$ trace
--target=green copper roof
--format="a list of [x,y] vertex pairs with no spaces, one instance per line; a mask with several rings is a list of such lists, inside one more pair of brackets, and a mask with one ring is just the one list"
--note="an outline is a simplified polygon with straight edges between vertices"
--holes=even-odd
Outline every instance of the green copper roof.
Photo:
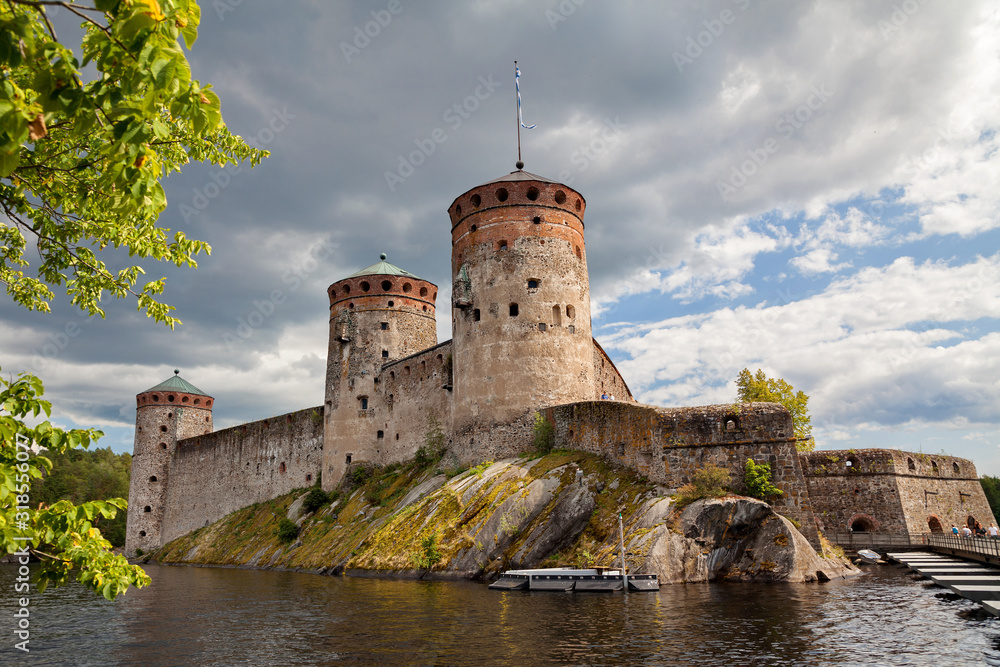
[[355,273],[348,276],[348,278],[359,277],[369,275],[390,275],[410,277],[416,279],[420,279],[419,277],[411,273],[391,264],[386,261],[386,253],[380,254],[380,261]]
[[175,370],[175,375],[167,380],[145,391],[174,391],[198,395],[210,396],[183,379],[179,377],[179,370]]

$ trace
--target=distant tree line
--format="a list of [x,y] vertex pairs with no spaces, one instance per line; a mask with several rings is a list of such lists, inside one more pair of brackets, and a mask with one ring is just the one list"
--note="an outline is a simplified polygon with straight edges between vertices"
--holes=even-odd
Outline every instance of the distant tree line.
[[986,475],[980,477],[980,482],[994,517],[1000,519],[1000,478]]
[[[31,503],[34,508],[40,503],[51,505],[60,500],[68,500],[77,505],[85,502],[115,498],[128,498],[132,455],[127,453],[116,454],[109,448],[91,450],[73,449],[60,453],[47,455],[54,464],[51,473],[33,481],[31,489]],[[119,511],[114,519],[95,517],[93,523],[110,543],[116,547],[124,546],[126,527],[126,511]]]

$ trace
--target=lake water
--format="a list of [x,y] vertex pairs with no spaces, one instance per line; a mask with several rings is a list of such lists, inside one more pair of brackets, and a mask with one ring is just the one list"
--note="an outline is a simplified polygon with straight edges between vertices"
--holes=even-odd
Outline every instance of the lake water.
[[30,654],[14,650],[14,566],[0,566],[0,664],[5,665],[550,665],[1000,665],[1000,620],[983,613],[979,606],[916,579],[900,567],[876,567],[865,577],[822,584],[703,584],[664,586],[659,593],[607,594],[492,592],[484,584],[328,577],[299,573],[210,568],[146,566],[154,584],[109,603],[76,585],[30,595]]

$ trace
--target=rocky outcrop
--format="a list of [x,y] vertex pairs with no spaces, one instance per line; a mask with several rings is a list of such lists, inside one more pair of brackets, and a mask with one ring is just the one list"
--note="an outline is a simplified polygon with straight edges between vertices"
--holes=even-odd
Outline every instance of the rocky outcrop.
[[[794,526],[764,502],[740,497],[696,501],[679,512],[665,489],[587,453],[564,452],[533,460],[521,458],[487,463],[452,477],[412,466],[373,473],[363,486],[348,489],[342,497],[311,514],[301,513],[302,492],[238,511],[225,519],[167,545],[156,555],[158,561],[288,568],[359,574],[383,573],[404,576],[490,579],[504,569],[555,566],[619,565],[619,511],[625,531],[628,570],[657,574],[662,583],[713,581],[817,581],[845,576],[853,572],[848,562],[820,558]],[[274,534],[279,518],[297,518],[302,528],[294,544],[282,544]]]
[[727,497],[722,499],[699,500],[686,507],[676,520],[676,529],[661,525],[630,543],[630,549],[647,554],[644,569],[658,574],[662,583],[717,581],[769,582],[774,581],[798,582],[823,581],[850,576],[859,571],[843,558],[821,558],[789,520],[775,513],[772,507],[762,501],[741,497]]

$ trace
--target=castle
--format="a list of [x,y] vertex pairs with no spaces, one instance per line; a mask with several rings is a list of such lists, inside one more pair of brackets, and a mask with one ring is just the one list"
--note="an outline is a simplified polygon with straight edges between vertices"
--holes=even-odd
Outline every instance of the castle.
[[[781,405],[763,403],[668,409],[638,404],[609,357],[592,336],[584,228],[585,199],[572,187],[526,172],[520,162],[514,172],[466,191],[448,206],[452,240],[452,340],[437,343],[435,314],[438,286],[387,262],[387,257],[329,286],[329,344],[323,405],[220,431],[212,430],[213,398],[176,375],[137,395],[137,416],[125,553],[147,552],[243,507],[322,481],[325,490],[335,487],[352,464],[383,465],[412,459],[433,425],[441,425],[450,454],[465,464],[511,456],[532,449],[536,413],[552,424],[556,445],[599,453],[668,487],[679,487],[708,462],[725,467],[739,480],[747,458],[770,463],[775,483],[785,491],[775,509],[796,522],[815,545],[818,527],[834,530],[853,501],[859,508],[862,494],[832,493],[834,475],[818,472],[813,456],[835,457],[830,451],[799,457],[789,414]],[[937,456],[943,463],[925,471],[855,468],[848,484],[853,489],[902,476],[933,482],[938,521],[993,520],[970,461]],[[879,524],[917,532],[922,520],[914,503],[881,504],[882,519],[858,510],[875,529]]]

